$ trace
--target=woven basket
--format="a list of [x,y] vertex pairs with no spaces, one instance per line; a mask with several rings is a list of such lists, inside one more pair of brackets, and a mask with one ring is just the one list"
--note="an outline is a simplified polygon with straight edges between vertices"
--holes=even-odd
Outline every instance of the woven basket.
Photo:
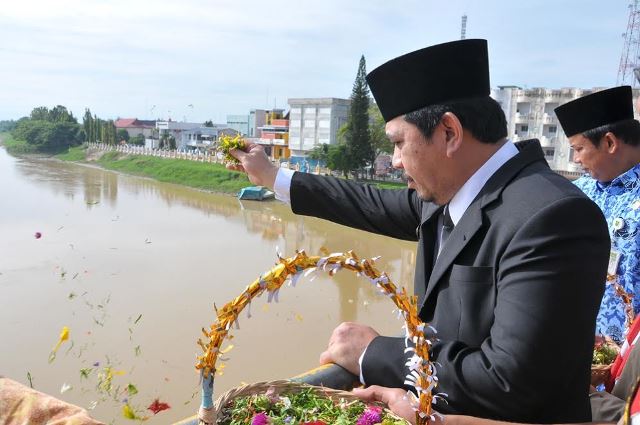
[[[277,292],[289,276],[299,275],[302,270],[310,268],[320,268],[326,271],[332,276],[336,271],[344,268],[365,276],[392,299],[396,306],[405,313],[405,324],[407,332],[416,337],[423,332],[420,328],[425,326],[417,316],[416,299],[407,295],[406,290],[399,288],[384,274],[375,269],[373,265],[374,260],[360,260],[351,250],[347,253],[326,253],[325,257],[309,257],[302,251],[297,251],[295,256],[288,258],[279,257],[279,262],[270,270],[262,274],[237,297],[216,311],[217,318],[215,323],[210,327],[211,331],[203,330],[204,335],[211,339],[208,345],[198,340],[199,345],[204,349],[206,355],[198,356],[197,369],[203,370],[204,374],[215,373],[215,363],[220,346],[234,322],[237,322],[237,315],[256,297],[269,290],[271,295]],[[201,405],[198,417],[200,424],[222,423],[224,408],[232,401],[239,397],[266,393],[267,389],[274,388],[278,394],[298,392],[310,388],[319,395],[327,397],[336,403],[359,401],[352,393],[295,382],[278,380],[244,385],[230,390],[220,396],[210,410]],[[422,409],[425,413],[430,413],[431,393],[419,390],[418,409]],[[423,336],[416,344],[415,354],[428,358],[427,341]],[[382,405],[378,404],[387,416],[408,425],[407,421],[393,414]],[[425,424],[428,416],[416,414],[417,422]],[[431,373],[431,366],[422,365],[425,369],[422,373],[428,377]],[[423,376],[416,376],[418,382],[427,381]]]
[[606,383],[610,376],[612,364],[604,365],[599,365],[591,364],[591,385],[597,387],[598,385]]
[[[312,389],[316,394],[324,396],[330,399],[336,403],[343,402],[361,401],[353,393],[340,390],[336,390],[324,387],[310,385],[283,380],[275,380],[250,384],[246,384],[229,390],[220,396],[216,401],[213,408],[218,419],[218,423],[224,419],[223,414],[224,407],[237,398],[266,393],[271,388],[275,388],[277,394],[290,393],[296,393],[306,389]],[[408,425],[408,422],[394,414],[383,405],[378,403],[367,403],[376,405],[381,407],[386,415],[397,421],[402,421]]]

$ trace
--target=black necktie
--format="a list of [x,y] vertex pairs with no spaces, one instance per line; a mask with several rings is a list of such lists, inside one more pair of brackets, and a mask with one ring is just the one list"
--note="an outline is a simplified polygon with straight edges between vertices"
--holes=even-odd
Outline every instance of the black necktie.
[[447,204],[444,209],[442,214],[443,216],[441,233],[440,246],[439,251],[441,252],[445,245],[446,241],[450,235],[454,228],[454,224],[451,218],[449,211],[449,207]]

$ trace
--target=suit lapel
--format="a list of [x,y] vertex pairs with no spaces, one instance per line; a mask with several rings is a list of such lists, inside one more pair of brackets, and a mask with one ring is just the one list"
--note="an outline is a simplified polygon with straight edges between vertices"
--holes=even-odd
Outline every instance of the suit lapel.
[[439,255],[432,270],[426,290],[424,299],[426,300],[444,273],[449,269],[456,258],[475,234],[482,227],[482,213],[480,200],[476,199],[469,207],[450,235]]
[[[520,152],[504,164],[487,182],[478,195],[467,209],[454,229],[433,266],[429,279],[421,308],[442,277],[450,268],[459,254],[483,225],[483,209],[499,197],[506,185],[525,167],[534,162],[544,160],[544,155],[538,141],[533,139],[515,143]],[[435,208],[431,212],[431,217],[439,210]]]

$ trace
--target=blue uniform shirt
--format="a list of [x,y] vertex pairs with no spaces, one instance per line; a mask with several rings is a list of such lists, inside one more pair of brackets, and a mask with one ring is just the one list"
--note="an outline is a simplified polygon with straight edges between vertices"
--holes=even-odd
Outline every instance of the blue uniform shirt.
[[[611,240],[612,250],[620,254],[620,258],[615,271],[618,282],[624,290],[633,295],[633,305],[636,315],[640,310],[640,237],[639,233],[640,229],[640,163],[608,183],[603,184],[588,176],[584,176],[578,179],[573,183],[600,207],[604,214],[608,225]],[[625,324],[626,318],[621,298],[616,294],[613,284],[607,284],[597,318],[596,333],[606,335],[619,342],[623,341],[625,336]]]

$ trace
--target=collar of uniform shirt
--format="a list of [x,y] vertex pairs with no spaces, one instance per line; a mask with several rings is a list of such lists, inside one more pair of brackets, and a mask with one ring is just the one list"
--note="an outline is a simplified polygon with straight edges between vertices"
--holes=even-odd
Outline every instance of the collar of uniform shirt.
[[513,142],[507,140],[505,144],[497,151],[471,176],[454,196],[449,203],[449,212],[455,227],[462,217],[466,210],[484,186],[489,179],[498,169],[519,152]]
[[625,187],[632,188],[639,184],[640,168],[640,164],[636,164],[636,165],[622,174],[615,178],[610,182],[603,182],[596,181],[596,187],[601,191],[605,190],[609,187]]

